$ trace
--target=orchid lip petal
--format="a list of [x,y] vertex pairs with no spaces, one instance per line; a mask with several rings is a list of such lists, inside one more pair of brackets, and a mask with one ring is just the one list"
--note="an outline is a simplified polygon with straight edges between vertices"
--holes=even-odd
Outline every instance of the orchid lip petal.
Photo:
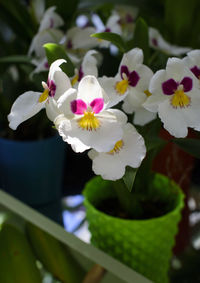
[[184,91],[184,92],[188,92],[191,91],[191,90],[193,86],[193,82],[191,78],[189,77],[184,77],[182,81],[179,83],[183,85]]
[[79,115],[84,114],[84,113],[87,109],[87,104],[83,101],[84,100],[79,99],[71,101],[71,111],[75,114]]
[[179,84],[173,79],[171,79],[173,78],[169,79],[166,81],[162,83],[162,87],[163,93],[167,95],[171,95],[174,94],[174,93],[176,90]]
[[93,100],[90,104],[90,105],[92,108],[93,112],[97,114],[98,113],[103,109],[104,103],[104,99],[102,98],[97,98]]

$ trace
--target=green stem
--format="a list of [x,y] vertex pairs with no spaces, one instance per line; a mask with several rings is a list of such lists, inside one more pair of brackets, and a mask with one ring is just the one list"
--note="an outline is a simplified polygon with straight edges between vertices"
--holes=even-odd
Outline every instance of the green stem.
[[113,181],[113,186],[115,190],[120,206],[123,211],[130,217],[138,218],[141,213],[140,201],[139,196],[138,194],[134,194],[128,191],[122,179],[114,182]]

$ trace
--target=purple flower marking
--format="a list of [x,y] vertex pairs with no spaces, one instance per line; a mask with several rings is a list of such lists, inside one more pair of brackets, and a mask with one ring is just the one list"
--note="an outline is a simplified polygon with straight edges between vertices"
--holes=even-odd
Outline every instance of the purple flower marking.
[[47,84],[49,91],[49,95],[50,97],[54,97],[55,95],[56,90],[56,86],[53,80],[49,80],[48,78]]
[[125,21],[128,23],[133,23],[134,21],[134,19],[131,14],[127,13],[125,17]]
[[104,32],[111,32],[111,29],[109,28],[105,28]]
[[49,28],[53,28],[54,26],[54,21],[51,17],[50,19],[50,23]]
[[84,74],[82,68],[82,67],[81,65],[78,73],[78,81],[81,81],[82,77],[83,79]]
[[178,87],[179,84],[173,79],[168,79],[168,80],[162,83],[162,87],[163,93],[167,95],[171,95],[174,94],[174,93]]
[[49,69],[49,65],[48,62],[45,62],[44,64],[44,68]]
[[199,69],[196,65],[190,69],[193,73],[199,80],[200,77],[200,67]]
[[72,49],[73,45],[71,39],[68,40],[66,45],[67,49]]
[[135,87],[140,79],[140,78],[139,74],[135,71],[130,72],[127,66],[123,65],[122,65],[120,69],[120,74],[122,79],[124,79],[123,76],[124,73],[127,76],[128,80],[130,86]]
[[184,86],[183,87],[184,92],[188,92],[192,89],[193,85],[193,82],[191,78],[189,77],[184,77],[182,81],[179,83]]
[[158,46],[158,42],[156,38],[152,38],[152,44],[157,47]]
[[83,101],[84,100],[79,99],[71,101],[71,111],[75,114],[79,115],[84,114],[84,113],[87,109],[87,104]]
[[192,89],[193,83],[191,78],[189,77],[184,77],[181,82],[177,82],[173,79],[172,78],[162,83],[162,89],[164,94],[166,95],[170,95],[174,94],[174,93],[177,89],[179,85],[183,85],[183,91],[186,92],[190,91]]
[[[71,101],[71,109],[72,113],[79,115],[85,114],[84,113],[86,110],[87,112],[87,105],[83,100],[79,99]],[[92,111],[96,114],[100,112],[103,108],[104,104],[104,102],[103,98],[97,98],[93,100],[89,105],[92,109]]]

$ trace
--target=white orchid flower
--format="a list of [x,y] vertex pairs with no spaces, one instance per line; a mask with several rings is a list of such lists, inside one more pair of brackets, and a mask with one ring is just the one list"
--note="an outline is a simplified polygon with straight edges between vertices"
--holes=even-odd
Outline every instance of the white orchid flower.
[[144,109],[142,105],[150,94],[148,90],[150,80],[153,75],[153,73],[150,68],[142,64],[143,62],[143,54],[142,50],[138,48],[135,48],[124,54],[117,75],[113,78],[109,78],[105,77],[99,78],[99,82],[108,94],[110,101],[109,105],[110,107],[114,105],[123,100],[124,102],[122,107],[125,112],[130,114],[135,112],[134,122],[140,125],[144,125],[145,123],[149,122],[154,119],[156,115]]
[[75,70],[75,74],[71,79],[71,83],[73,87],[76,87],[83,77],[87,75],[92,75],[96,77],[98,76],[97,62],[97,58],[96,57],[98,54],[98,52],[94,50],[91,50],[87,52],[84,57],[82,63],[77,70],[77,67]]
[[31,55],[34,51],[36,56],[40,58],[44,58],[45,54],[45,52],[43,46],[46,43],[59,43],[63,37],[64,35],[62,31],[57,28],[61,26],[65,23],[64,22],[60,16],[56,13],[55,12],[56,7],[54,6],[49,8],[48,8],[44,14],[42,20],[41,20],[38,32],[33,38],[31,44],[29,48],[28,54]]
[[40,32],[47,29],[55,29],[63,25],[64,23],[63,19],[55,12],[56,8],[57,7],[54,6],[50,7],[46,10],[40,23],[39,32]]
[[114,7],[114,11],[113,9],[112,14],[116,14],[119,16],[119,20],[118,23],[121,27],[122,31],[122,36],[127,40],[131,39],[133,35],[135,25],[135,21],[137,17],[138,13],[138,9],[139,8],[128,5],[117,5]]
[[182,60],[186,66],[188,66],[192,72],[200,82],[200,50],[193,50],[189,52],[188,51],[186,58],[185,56]]
[[157,71],[150,81],[150,85],[149,89],[152,94],[146,101],[143,105],[147,109],[153,112],[157,112],[161,120],[164,124],[165,129],[172,135],[178,138],[182,138],[187,136],[188,131],[188,127],[194,128],[199,127],[200,123],[200,95],[199,82],[195,76],[183,62],[181,59],[175,58],[170,58],[167,63],[166,70]]
[[[189,68],[195,76],[199,81],[199,88],[200,86],[200,51],[199,49],[197,50],[193,50],[187,53],[187,56],[182,59],[182,60],[187,67],[189,67]],[[200,131],[200,123],[199,126],[193,128],[196,129],[194,130]]]
[[181,47],[168,43],[162,36],[157,29],[150,27],[149,30],[149,44],[152,48],[163,51],[165,53],[169,55],[179,56],[186,53],[192,49],[188,47]]
[[123,126],[123,137],[115,143],[115,146],[110,151],[106,152],[102,152],[100,153],[92,149],[88,154],[93,161],[92,168],[96,175],[101,175],[102,179],[112,180],[116,180],[122,178],[125,173],[126,165],[134,168],[138,168],[145,156],[146,152],[146,148],[142,136],[138,133],[133,125],[128,123]]
[[66,37],[65,44],[66,49],[69,51],[80,49],[82,49],[86,51],[96,46],[97,46],[96,40],[93,38],[89,36],[94,33],[95,33],[95,28],[91,27],[79,28],[81,27],[73,27],[67,31]]
[[[66,61],[61,59],[51,64],[48,77],[47,83],[43,82],[42,83],[45,92],[39,92],[29,91],[24,93],[18,97],[12,106],[10,114],[8,116],[9,123],[9,127],[15,130],[18,126],[20,124],[26,120],[30,118],[36,114],[42,109],[46,107],[48,117],[52,120],[60,113],[58,109],[56,113],[51,112],[53,102],[50,103],[50,100],[57,101],[60,96],[67,90],[71,87],[70,81],[66,74],[61,70],[60,65]],[[54,109],[55,112],[55,106]]]
[[117,140],[121,139],[123,132],[121,126],[122,121],[126,120],[127,118],[125,114],[119,110],[115,110],[107,109],[108,99],[106,94],[99,84],[97,80],[94,76],[86,76],[79,82],[78,90],[68,91],[58,99],[58,108],[64,114],[57,117],[54,121],[59,133],[62,137],[64,141],[68,142],[76,152],[82,152],[89,148],[93,148],[100,152],[104,151],[108,151],[112,149]]
[[37,67],[31,72],[30,77],[31,78],[32,78],[34,74],[42,72],[47,71],[49,70],[49,66],[48,61],[46,57],[45,57],[41,59],[33,59],[32,58],[31,63]]
[[42,19],[45,9],[45,1],[43,0],[35,0],[31,2],[31,7],[33,10],[34,15],[38,23],[40,23],[40,22]]
[[40,58],[44,58],[45,56],[45,51],[43,45],[47,43],[59,43],[61,39],[62,39],[64,35],[63,32],[57,29],[51,29],[49,28],[38,33],[34,36],[30,46],[29,49],[28,54],[31,55],[34,51],[35,53],[35,55]]
[[[115,14],[111,15],[108,19],[105,25],[97,14],[93,14],[92,17],[92,21],[94,25],[96,28],[96,33],[106,32],[110,32],[115,33],[120,35],[122,34],[122,30],[120,25],[119,22],[120,18],[119,15]],[[96,43],[97,42],[99,47],[104,48],[106,48],[110,46],[112,44],[108,41],[100,39],[96,39]]]

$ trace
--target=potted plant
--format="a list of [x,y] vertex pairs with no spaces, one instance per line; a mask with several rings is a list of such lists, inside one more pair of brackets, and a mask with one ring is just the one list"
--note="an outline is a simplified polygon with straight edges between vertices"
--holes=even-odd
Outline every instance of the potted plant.
[[[155,282],[168,282],[168,269],[174,243],[174,239],[184,203],[182,190],[171,179],[153,172],[152,165],[156,155],[167,143],[159,136],[162,127],[172,135],[170,142],[174,142],[195,156],[199,158],[199,139],[187,139],[188,128],[192,128],[196,132],[200,132],[200,115],[199,111],[200,97],[199,79],[200,61],[200,52],[197,48],[198,42],[193,43],[194,49],[187,47],[181,47],[167,42],[155,28],[148,26],[145,20],[140,17],[134,22],[133,17],[127,12],[120,14],[121,9],[110,6],[107,9],[109,15],[105,21],[100,33],[96,33],[91,36],[96,41],[90,41],[86,36],[87,30],[83,26],[81,33],[78,27],[72,29],[67,34],[65,44],[45,44],[46,56],[50,67],[48,79],[43,85],[43,92],[26,92],[17,98],[12,107],[9,116],[10,127],[14,129],[23,121],[36,114],[41,107],[45,107],[48,118],[54,125],[62,139],[69,144],[75,152],[79,153],[89,150],[88,154],[92,162],[92,168],[97,177],[88,183],[84,191],[87,216],[92,234],[91,242],[133,268]],[[135,33],[123,33],[127,23],[129,31],[131,22]],[[166,19],[168,19],[168,10],[171,2],[166,0]],[[183,15],[188,13],[188,7],[185,3],[182,9]],[[94,48],[86,53],[87,43]],[[94,16],[88,19],[88,24],[95,20]],[[71,73],[72,61],[76,68]],[[78,179],[79,173],[80,167],[75,174]],[[98,56],[102,49],[110,47],[102,50],[103,56]],[[82,40],[77,40],[79,33]],[[110,62],[115,62],[110,68]],[[118,47],[113,49],[112,44]]]

